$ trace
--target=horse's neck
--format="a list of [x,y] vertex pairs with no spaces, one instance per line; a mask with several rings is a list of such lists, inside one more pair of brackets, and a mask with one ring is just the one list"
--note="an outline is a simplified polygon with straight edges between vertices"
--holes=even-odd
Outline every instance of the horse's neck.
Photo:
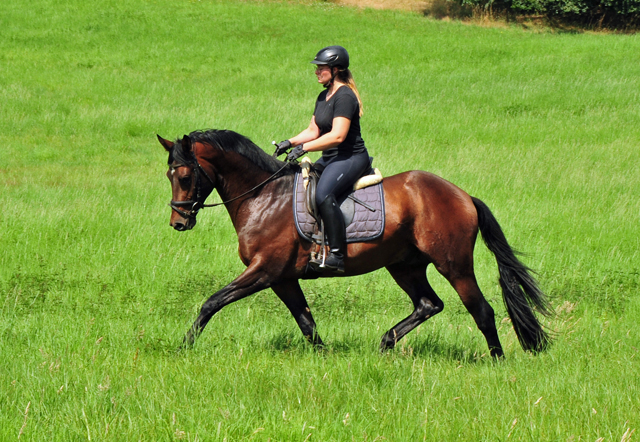
[[227,181],[241,182],[242,186],[234,187],[233,191],[226,190],[232,187],[227,183],[217,190],[223,201],[231,201],[225,205],[235,229],[239,236],[248,226],[250,230],[260,228],[273,223],[275,219],[281,219],[288,207],[292,209],[293,181],[293,175],[286,175],[270,180],[273,174],[260,169],[261,173],[255,173],[250,177],[241,176],[231,180],[227,177]]
[[268,179],[271,174],[251,164],[252,167],[234,168],[230,170],[224,170],[223,173],[219,173],[220,185],[217,186],[218,193],[223,200],[227,200],[238,197],[244,193],[249,191]]

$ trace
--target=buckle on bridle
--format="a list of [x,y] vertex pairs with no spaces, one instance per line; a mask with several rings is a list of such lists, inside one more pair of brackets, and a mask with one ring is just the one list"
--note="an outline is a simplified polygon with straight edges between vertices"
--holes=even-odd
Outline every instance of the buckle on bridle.
[[[201,203],[198,201],[172,201],[168,204],[172,209],[182,216],[186,218],[195,218],[202,207]],[[191,206],[191,208],[187,211],[183,210],[182,207],[187,207]]]

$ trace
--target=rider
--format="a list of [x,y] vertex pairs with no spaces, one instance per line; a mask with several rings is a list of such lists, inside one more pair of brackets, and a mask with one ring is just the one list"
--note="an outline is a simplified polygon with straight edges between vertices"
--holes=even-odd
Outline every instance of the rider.
[[[311,63],[316,65],[315,74],[326,90],[320,93],[315,104],[314,114],[308,127],[297,135],[278,144],[276,153],[281,154],[293,145],[294,149],[286,156],[289,161],[299,158],[307,152],[322,151],[322,156],[315,164],[315,168],[322,171],[316,190],[316,204],[319,209],[330,251],[325,261],[324,268],[344,273],[344,256],[346,252],[346,236],[343,216],[337,202],[339,198],[349,192],[356,181],[370,169],[370,158],[361,135],[360,126],[360,118],[362,114],[362,104],[349,67],[349,56],[345,48],[338,46],[328,46],[319,51]],[[319,262],[310,262],[312,266],[319,266]]]

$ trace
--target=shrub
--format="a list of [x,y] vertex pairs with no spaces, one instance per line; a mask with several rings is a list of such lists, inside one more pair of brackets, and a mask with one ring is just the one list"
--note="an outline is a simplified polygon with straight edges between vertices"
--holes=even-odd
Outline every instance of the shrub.
[[463,19],[464,15],[456,15],[455,11],[473,11],[477,14],[504,15],[508,17],[528,15],[542,15],[548,18],[552,23],[569,23],[591,28],[600,28],[637,29],[640,25],[640,0],[435,0],[430,7],[424,13],[439,18],[446,16]]
[[461,1],[439,0],[433,0],[430,4],[424,11],[425,15],[433,16],[434,18],[441,19],[448,17],[454,19],[470,18],[473,14],[473,10],[472,6]]
[[546,15],[550,18],[554,18],[586,25],[600,27],[604,26],[628,28],[632,27],[635,28],[640,24],[640,0],[545,0],[545,9]]

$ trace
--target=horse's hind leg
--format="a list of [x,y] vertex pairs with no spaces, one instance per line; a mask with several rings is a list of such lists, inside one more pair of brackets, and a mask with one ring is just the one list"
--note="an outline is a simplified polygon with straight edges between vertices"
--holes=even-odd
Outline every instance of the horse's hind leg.
[[316,347],[322,347],[323,343],[316,330],[316,325],[303,292],[297,280],[282,282],[272,286],[272,289],[288,308],[296,321],[306,339]]
[[412,301],[414,306],[414,311],[406,318],[397,324],[382,337],[381,346],[381,350],[385,350],[393,348],[399,340],[416,327],[425,321],[429,318],[442,311],[444,307],[444,303],[435,293],[427,280],[426,271],[427,265],[423,265],[411,266],[404,263],[387,267],[388,271],[401,288],[408,294]]
[[468,312],[472,315],[478,327],[487,341],[491,356],[496,357],[503,357],[503,350],[500,343],[495,323],[494,311],[481,292],[476,280],[475,276],[472,272],[470,275],[452,278],[444,274],[459,295]]

